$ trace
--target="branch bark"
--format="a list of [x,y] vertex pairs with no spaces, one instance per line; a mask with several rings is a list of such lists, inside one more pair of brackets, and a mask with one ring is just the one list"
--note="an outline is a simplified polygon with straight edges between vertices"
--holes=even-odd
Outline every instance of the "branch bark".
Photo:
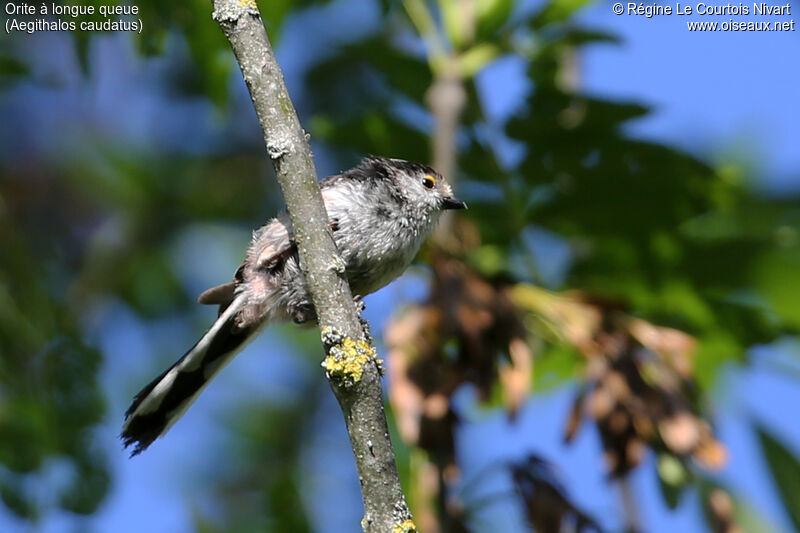
[[445,68],[437,74],[427,94],[427,102],[434,118],[434,129],[432,151],[432,157],[435,168],[449,181],[456,180],[456,163],[457,155],[456,136],[459,126],[459,119],[467,100],[466,90],[455,59],[450,59]]
[[255,0],[213,0],[213,16],[230,42],[246,83],[263,131],[265,144],[283,194],[293,228],[301,265],[317,314],[326,353],[325,366],[333,390],[343,411],[357,466],[365,511],[361,526],[366,533],[411,533],[416,531],[400,484],[383,405],[379,360],[361,322],[345,276],[343,262],[337,252],[320,192],[312,152],[289,95],[257,7]]
[[[426,94],[426,100],[434,119],[434,128],[432,148],[432,165],[452,184],[456,182],[457,158],[457,136],[460,116],[467,101],[467,97],[463,79],[458,69],[457,60],[453,57],[448,57],[444,62],[444,67],[436,75],[433,83]],[[451,232],[454,213],[446,212],[441,218],[435,234],[437,241],[442,242]]]

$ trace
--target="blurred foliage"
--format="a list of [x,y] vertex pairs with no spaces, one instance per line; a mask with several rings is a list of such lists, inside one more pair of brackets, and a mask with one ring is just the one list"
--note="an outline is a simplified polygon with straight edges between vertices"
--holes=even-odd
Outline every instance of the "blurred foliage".
[[[308,485],[301,475],[303,454],[313,431],[315,410],[330,391],[322,376],[311,374],[311,379],[301,380],[274,402],[265,403],[246,398],[238,404],[235,412],[223,423],[228,435],[217,452],[230,458],[221,465],[214,465],[202,474],[208,500],[208,504],[196,506],[194,520],[197,531],[204,533],[245,533],[255,531],[306,533],[312,530],[306,506],[310,498],[302,492]],[[288,325],[280,328],[280,334],[290,340],[308,360],[308,366],[317,369],[320,339],[315,333]]]
[[198,531],[205,533],[268,531],[281,532],[285,531],[302,533],[311,531],[298,484],[299,458],[303,450],[300,445],[307,429],[302,422],[313,409],[313,401],[316,396],[311,390],[307,395],[300,396],[303,400],[290,405],[272,406],[253,404],[241,406],[246,415],[238,420],[233,432],[238,439],[222,453],[233,453],[235,458],[225,471],[219,472],[208,484],[213,487],[212,506],[200,509],[195,520]]
[[[479,529],[496,530],[496,525],[487,520],[481,520],[480,511],[496,502],[508,499],[510,494],[517,497],[522,501],[527,525],[541,533],[557,533],[561,531],[572,531],[579,533],[587,531],[600,532],[604,529],[591,517],[572,503],[565,488],[558,478],[555,465],[538,455],[530,454],[516,461],[501,461],[489,463],[463,483],[457,492],[453,494],[447,503],[449,523],[442,524],[444,530],[458,532]],[[507,477],[511,492],[486,491],[486,487],[492,485],[492,478]]]
[[[10,165],[0,168],[0,354],[0,460],[5,468],[0,477],[0,495],[8,508],[21,517],[37,521],[56,506],[80,514],[91,514],[101,503],[110,485],[105,454],[95,443],[94,429],[105,413],[104,393],[99,386],[100,354],[83,342],[86,310],[108,297],[117,297],[148,318],[184,307],[195,299],[178,283],[167,255],[167,245],[187,223],[207,217],[256,219],[264,206],[254,198],[266,196],[265,181],[257,178],[263,163],[250,156],[227,157],[223,161],[155,161],[108,152],[105,158],[90,158],[61,167]],[[217,182],[225,176],[227,192],[239,196],[235,212],[227,195],[202,195],[188,184]],[[66,479],[46,481],[54,466],[67,465]],[[236,167],[243,169],[237,177],[228,177],[227,172]]]
[[[105,455],[93,442],[92,428],[101,420],[105,410],[104,398],[97,379],[101,355],[81,341],[81,332],[68,304],[51,289],[59,284],[58,273],[47,268],[47,263],[57,258],[58,252],[51,249],[35,258],[27,240],[12,221],[4,194],[0,193],[0,341],[0,462],[4,467],[0,472],[0,496],[4,504],[17,515],[36,522],[53,506],[82,514],[92,513],[102,501],[109,486]],[[68,470],[67,479],[44,493],[30,490],[55,462],[63,463]]]
[[[389,146],[398,157],[427,160],[426,140],[441,125],[432,120],[427,95],[432,84],[455,64],[468,97],[456,139],[459,165],[458,188],[470,205],[468,216],[448,242],[440,242],[425,255],[433,267],[430,300],[405,311],[387,329],[392,378],[389,396],[403,440],[422,449],[438,473],[438,487],[418,485],[413,489],[432,500],[416,506],[425,516],[438,514],[441,524],[429,524],[427,530],[448,530],[447,507],[434,503],[451,492],[458,477],[453,450],[458,418],[449,399],[463,383],[473,383],[484,401],[502,397],[511,416],[543,370],[558,378],[582,380],[567,436],[572,437],[584,412],[592,416],[601,434],[609,472],[622,477],[639,463],[647,447],[653,449],[665,504],[675,507],[683,490],[697,479],[689,455],[705,468],[719,468],[726,462],[727,449],[713,437],[706,396],[723,362],[744,361],[748,347],[797,332],[794,299],[800,293],[794,268],[800,212],[793,201],[769,199],[754,193],[752,177],[733,165],[714,168],[673,148],[628,137],[625,125],[650,113],[641,103],[610,101],[581,94],[576,56],[584,45],[615,42],[615,37],[574,25],[570,17],[584,2],[550,2],[534,13],[508,9],[508,2],[461,2],[404,1],[404,13],[386,4],[385,24],[363,40],[347,44],[311,70],[307,78],[315,112],[311,131],[343,154],[384,153]],[[510,120],[501,124],[487,116],[474,78],[497,57],[524,58],[533,87]],[[548,284],[537,264],[548,260],[533,253],[529,228],[544,230],[568,243],[571,263],[557,295],[529,284]],[[523,159],[508,165],[494,148],[507,138],[525,146]],[[407,44],[414,32],[425,42],[425,55]]]
[[715,481],[700,477],[697,481],[699,495],[701,500],[704,517],[710,531],[714,533],[767,533],[779,530],[774,525],[769,523],[765,518],[745,501],[737,497],[726,487]]
[[800,530],[800,462],[794,454],[764,428],[758,427],[757,432],[763,451],[781,498],[785,510],[796,530]]
[[[429,88],[443,77],[456,77],[467,97],[453,147],[460,171],[453,177],[470,210],[421,254],[430,267],[429,298],[398,313],[387,329],[391,413],[400,441],[400,468],[421,528],[425,532],[493,530],[481,520],[488,506],[461,493],[457,435],[463,417],[451,399],[466,385],[490,408],[502,406],[512,422],[530,394],[570,382],[577,392],[572,412],[564,424],[568,441],[586,419],[599,430],[608,474],[624,479],[651,450],[665,505],[680,506],[686,492],[696,489],[712,532],[769,531],[748,504],[707,476],[725,463],[728,451],[714,436],[708,393],[724,364],[746,364],[748,347],[799,332],[800,211],[795,198],[773,199],[757,193],[757,177],[730,163],[715,167],[671,147],[630,138],[626,126],[651,112],[639,102],[602,99],[581,93],[578,56],[585,46],[616,43],[614,36],[576,25],[574,16],[586,0],[551,0],[535,8],[510,0],[381,0],[375,27],[314,59],[305,79],[305,99],[296,103],[333,166],[343,169],[368,152],[429,162],[429,139],[440,126],[430,108]],[[108,299],[121,301],[145,320],[185,311],[193,302],[173,265],[175,238],[196,220],[235,222],[252,229],[280,207],[261,146],[235,139],[202,148],[196,155],[118,145],[100,133],[64,158],[25,153],[0,163],[0,495],[10,511],[36,522],[56,507],[86,514],[97,508],[111,485],[105,457],[93,442],[93,431],[105,412],[99,381],[100,355],[87,344],[82,317]],[[311,531],[297,474],[302,441],[320,392],[310,386],[280,406],[242,405],[226,454],[233,458],[206,480],[215,505],[195,512],[198,531]],[[222,111],[231,111],[229,90],[236,68],[207,0],[179,3],[138,1],[145,30],[134,42],[143,58],[166,53],[170,36],[180,36],[189,50],[189,63],[178,65],[155,90],[181,98],[206,97]],[[532,453],[505,467],[513,491],[497,496],[520,504],[530,526],[543,533],[600,529],[607,517],[584,514],[555,479],[547,459]],[[490,117],[479,81],[494,60],[524,60],[531,88],[507,121]],[[763,429],[756,431],[789,520],[800,530],[797,456]],[[26,57],[14,46],[0,52],[0,91],[10,91],[31,73]],[[258,2],[274,41],[290,14],[325,2]],[[545,234],[568,250],[568,260],[555,279],[544,274],[549,259],[539,238]],[[85,78],[92,78],[91,34],[73,35]],[[68,465],[69,474],[60,485],[45,479],[55,463]],[[515,160],[497,148],[511,145],[523,149]]]
[[[209,98],[219,106],[227,102],[230,75],[235,65],[231,62],[229,44],[216,24],[211,21],[212,2],[205,0],[190,0],[186,2],[165,2],[157,0],[139,0],[134,4],[139,7],[139,16],[144,29],[138,38],[133,40],[140,53],[146,56],[164,52],[164,44],[170,34],[179,34],[185,39],[189,49],[195,74],[190,83],[183,84],[183,88],[191,88],[193,94]],[[324,3],[329,0],[262,0],[257,2],[272,40],[277,42],[280,38],[282,25],[291,10],[305,8],[312,5]],[[77,50],[84,69],[89,70],[88,52],[89,45],[94,33],[77,31],[72,33],[76,41]],[[72,0],[63,3],[70,5],[95,6],[95,16],[84,16],[80,20],[104,20],[97,10],[101,5],[129,5],[128,2],[109,2],[102,0]]]
[[[550,329],[577,348],[588,360],[585,382],[579,389],[566,430],[565,439],[568,443],[575,437],[585,412],[594,418],[601,437],[607,467],[612,476],[624,476],[641,462],[647,445],[659,455],[658,470],[670,507],[676,507],[678,490],[683,488],[688,480],[684,460],[690,456],[705,468],[718,469],[725,464],[727,457],[725,447],[713,437],[710,425],[700,417],[693,377],[692,357],[697,341],[681,331],[662,327],[626,315],[606,302],[584,302],[577,295],[557,296],[535,287],[519,284],[514,288],[511,297],[518,306],[532,313],[531,319],[545,321]],[[538,326],[532,325],[533,331],[542,331]]]
[[511,464],[511,470],[512,478],[515,488],[525,504],[527,517],[534,530],[540,533],[556,533],[566,529],[580,533],[587,531],[602,531],[595,521],[575,506],[565,495],[565,490],[555,478],[551,465],[545,460],[533,454],[518,464]]
[[[195,300],[174,272],[174,240],[187,226],[200,220],[230,220],[251,228],[280,207],[276,200],[270,205],[269,165],[248,146],[227,149],[215,145],[213,155],[192,156],[160,150],[144,152],[96,134],[73,145],[59,156],[23,151],[0,161],[0,343],[0,496],[7,510],[34,523],[41,522],[57,508],[86,516],[97,509],[112,486],[105,449],[99,448],[95,431],[105,414],[121,421],[121,413],[105,413],[105,393],[98,382],[102,358],[84,339],[91,334],[92,315],[111,299],[123,302],[147,320],[185,309]],[[7,90],[35,81],[26,78],[27,69],[6,69],[2,70]],[[153,90],[171,91],[163,86]]]

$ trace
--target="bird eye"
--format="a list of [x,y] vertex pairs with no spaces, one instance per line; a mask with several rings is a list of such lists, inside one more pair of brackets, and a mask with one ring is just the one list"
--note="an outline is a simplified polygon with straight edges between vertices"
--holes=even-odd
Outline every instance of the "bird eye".
[[423,180],[423,184],[426,188],[430,189],[434,188],[435,184],[436,184],[436,180],[433,176],[429,175],[426,175]]

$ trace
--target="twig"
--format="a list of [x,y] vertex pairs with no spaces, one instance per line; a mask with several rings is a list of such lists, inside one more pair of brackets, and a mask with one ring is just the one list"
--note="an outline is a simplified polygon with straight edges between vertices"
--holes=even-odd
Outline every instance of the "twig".
[[619,479],[619,493],[622,507],[626,533],[639,533],[640,519],[636,497],[628,475],[626,474]]
[[[458,131],[460,115],[467,101],[467,97],[464,83],[455,57],[447,61],[442,69],[437,72],[434,82],[429,89],[426,96],[428,105],[434,117],[433,154],[433,165],[452,185],[456,178],[457,142],[456,136]],[[452,213],[446,213],[441,219],[436,231],[436,237],[447,236],[452,226]]]
[[300,261],[318,318],[327,355],[325,363],[331,385],[343,411],[357,465],[365,511],[361,526],[366,533],[410,533],[416,531],[401,488],[383,406],[379,364],[360,321],[328,223],[310,147],[291,100],[259,13],[255,0],[213,0],[214,10],[213,16],[230,42],[248,88],[264,135],[265,144],[281,188],[292,224]]

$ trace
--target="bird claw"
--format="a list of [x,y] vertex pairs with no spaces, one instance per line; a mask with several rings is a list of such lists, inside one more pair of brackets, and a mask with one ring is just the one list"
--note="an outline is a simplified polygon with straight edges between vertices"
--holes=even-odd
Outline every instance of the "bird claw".
[[361,295],[356,295],[353,299],[356,306],[357,311],[360,315],[366,309],[366,305]]
[[359,320],[361,324],[364,335],[364,340],[370,344],[374,344],[374,339],[371,334],[370,326],[367,320],[365,319],[359,314]]

